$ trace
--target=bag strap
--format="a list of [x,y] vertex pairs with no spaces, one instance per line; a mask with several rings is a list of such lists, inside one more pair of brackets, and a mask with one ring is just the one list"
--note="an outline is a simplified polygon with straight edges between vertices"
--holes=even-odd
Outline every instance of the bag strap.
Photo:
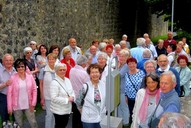
[[138,91],[132,81],[129,74],[127,72],[128,76],[128,77],[131,83],[136,91],[137,92]]
[[87,86],[87,88],[84,94],[83,93],[83,98],[84,100],[88,91],[89,87],[87,83],[85,83]]
[[152,125],[153,119],[157,109],[161,101],[161,98],[160,98],[158,103],[152,115],[148,124],[150,128]]
[[69,97],[70,97],[68,93],[65,89],[60,83],[58,80],[54,79],[54,80],[58,82],[59,84],[67,94],[68,96]]

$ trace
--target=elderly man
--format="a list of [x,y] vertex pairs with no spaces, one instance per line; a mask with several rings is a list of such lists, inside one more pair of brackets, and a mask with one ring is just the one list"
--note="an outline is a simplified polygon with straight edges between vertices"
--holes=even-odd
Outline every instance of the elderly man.
[[[87,73],[85,69],[88,59],[83,55],[80,55],[78,56],[76,61],[77,65],[74,66],[70,71],[70,79],[75,95],[77,96],[79,95],[79,91],[82,87],[82,85],[86,83],[90,79],[88,74]],[[72,104],[73,117],[72,124],[73,128],[82,128],[81,115],[75,103]]]
[[82,52],[80,48],[78,47],[77,46],[77,42],[75,38],[70,38],[69,41],[69,45],[63,48],[60,54],[60,60],[64,59],[63,58],[63,50],[66,48],[70,49],[71,54],[73,59],[76,61],[77,56],[80,54],[82,54]]
[[146,49],[145,49],[143,53],[143,58],[139,63],[138,61],[137,68],[143,70],[146,75],[146,72],[144,68],[144,63],[148,60],[150,59],[151,55],[151,54],[150,50]]
[[8,87],[11,83],[12,82],[8,79],[17,71],[13,68],[13,64],[14,60],[13,56],[9,54],[5,54],[2,59],[3,67],[0,68],[0,113],[2,120],[3,121],[7,121],[9,118],[7,110],[7,91]]
[[166,49],[169,44],[173,44],[176,45],[177,44],[176,40],[173,39],[173,33],[169,31],[167,34],[167,38],[168,39],[164,40],[164,46]]
[[143,56],[142,56],[145,49],[146,44],[145,43],[145,39],[143,38],[137,38],[136,45],[137,43],[137,47],[130,49],[131,56],[135,58],[136,58],[137,62],[140,62],[143,58]]
[[169,63],[168,60],[167,56],[163,54],[159,56],[158,59],[158,64],[159,66],[157,70],[156,69],[156,73],[160,76],[163,72],[170,71],[172,71],[176,78],[176,84],[175,89],[179,96],[180,96],[180,78],[178,73],[175,68],[170,67],[168,63]]
[[159,102],[154,112],[152,117],[151,118],[151,123],[150,121],[151,126],[149,126],[153,128],[157,127],[157,126],[162,115],[167,112],[173,112],[180,113],[181,103],[180,105],[180,100],[177,93],[176,92],[174,88],[175,88],[176,84],[176,78],[174,74],[170,71],[169,71],[162,73],[160,79],[160,87],[161,91],[160,98]]

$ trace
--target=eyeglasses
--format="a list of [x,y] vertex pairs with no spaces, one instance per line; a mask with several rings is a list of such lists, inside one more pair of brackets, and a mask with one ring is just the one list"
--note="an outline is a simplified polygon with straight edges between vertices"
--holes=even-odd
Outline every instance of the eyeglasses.
[[25,54],[31,54],[33,52],[28,52]]
[[25,68],[25,66],[17,66],[17,68]]
[[36,45],[34,44],[29,44],[32,45]]
[[59,71],[66,71],[66,69],[59,69]]

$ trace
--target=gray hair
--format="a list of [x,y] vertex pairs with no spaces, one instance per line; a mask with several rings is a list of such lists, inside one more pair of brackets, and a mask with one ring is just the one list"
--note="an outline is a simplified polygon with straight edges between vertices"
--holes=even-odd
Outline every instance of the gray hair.
[[99,52],[97,56],[98,59],[100,56],[107,60],[108,56],[105,52]]
[[118,44],[114,44],[116,45],[113,47],[118,48],[119,47],[120,48],[122,47]]
[[147,49],[146,48],[143,52],[143,56],[142,54],[143,58],[150,58],[151,56],[151,51]]
[[77,59],[76,60],[77,65],[79,65],[86,64],[88,60],[86,56],[84,55],[78,55]]
[[122,49],[120,52],[120,54],[124,55],[128,57],[130,56],[129,51],[126,49]]
[[191,128],[191,122],[190,118],[189,118],[186,116],[180,113],[171,112],[167,112],[163,114],[161,118],[161,122],[158,124],[160,125],[159,128],[167,128],[171,127],[176,128]]
[[122,40],[122,42],[121,40],[119,44],[122,45],[122,44],[126,44],[126,41]]
[[105,48],[107,44],[104,42],[100,42],[98,48],[100,51],[104,48]]
[[141,37],[142,38],[137,38],[136,44],[138,45],[136,46],[145,46],[146,44],[145,43],[145,39]]
[[155,69],[157,68],[157,64],[156,61],[155,61],[151,59],[152,60],[147,60],[144,64],[144,70],[146,68],[147,64],[152,63]]
[[172,82],[176,84],[176,77],[172,71],[165,71],[165,72],[161,74],[160,78],[162,78],[164,76],[171,76],[172,80]]
[[54,67],[55,72],[57,72],[59,69],[60,68],[62,67],[67,69],[67,68],[66,64],[62,63],[57,63]]

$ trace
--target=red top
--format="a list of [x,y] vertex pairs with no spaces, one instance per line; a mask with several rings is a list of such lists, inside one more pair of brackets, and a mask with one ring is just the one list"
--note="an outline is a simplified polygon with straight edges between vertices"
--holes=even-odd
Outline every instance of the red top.
[[75,66],[75,62],[71,57],[70,60],[70,64],[66,62],[66,59],[65,58],[61,60],[61,64],[62,63],[66,64],[67,68],[67,70],[65,76],[65,77],[69,78],[69,73],[72,67],[73,68]]
[[164,40],[164,46],[166,49],[169,44],[173,44],[176,45],[177,44],[176,40],[172,39],[170,40],[166,39],[168,40]]

